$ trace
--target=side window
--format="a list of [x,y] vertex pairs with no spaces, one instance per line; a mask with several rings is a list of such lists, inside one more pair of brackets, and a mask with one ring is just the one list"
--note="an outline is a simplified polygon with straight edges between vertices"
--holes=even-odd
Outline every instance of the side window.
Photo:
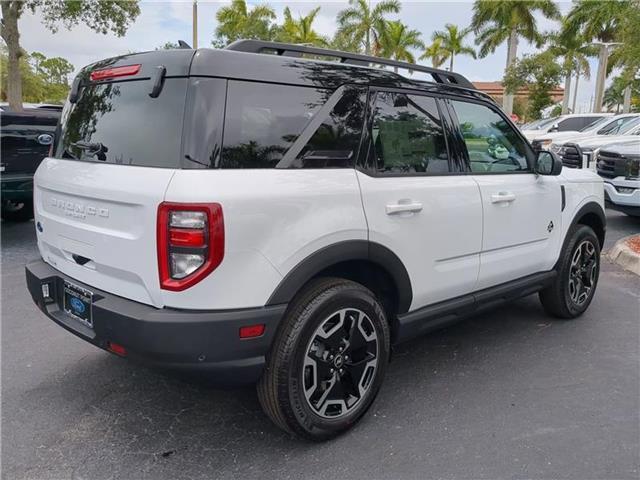
[[286,152],[295,141],[314,115],[330,96],[331,91],[313,88],[239,81],[229,81],[228,86],[222,154],[220,160],[216,165],[217,168],[275,168]]
[[[346,89],[341,97],[326,116],[303,148],[288,168],[329,168],[352,167],[357,154],[363,127],[366,102],[366,89],[351,87]],[[324,114],[321,111],[318,115]]]
[[[571,117],[561,121],[558,125],[558,131],[578,131],[585,127],[585,118],[581,117]],[[594,118],[592,119],[588,119],[589,124],[593,121],[597,119]]]
[[479,173],[494,173],[524,171],[529,171],[527,158],[528,152],[525,143],[503,117],[488,107],[479,104],[457,101],[450,101],[453,107],[459,122],[460,129],[467,149],[471,171]]
[[378,173],[387,174],[444,173],[449,172],[449,163],[445,137],[435,98],[409,95],[402,93],[378,92],[376,96],[371,133],[370,164]]

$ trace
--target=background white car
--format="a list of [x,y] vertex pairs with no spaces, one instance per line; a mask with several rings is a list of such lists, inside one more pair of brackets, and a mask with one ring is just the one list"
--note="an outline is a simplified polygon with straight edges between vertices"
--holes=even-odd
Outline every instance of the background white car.
[[568,114],[553,118],[546,121],[533,122],[522,127],[522,132],[529,141],[533,140],[551,132],[569,132],[567,131],[577,132],[603,118],[612,116],[612,113],[588,113],[584,114]]
[[640,124],[640,114],[636,113],[628,113],[603,118],[589,125],[578,132],[558,132],[550,132],[535,139],[532,143],[534,149],[547,149],[552,143],[561,144],[579,139],[596,136],[617,135],[623,135],[631,128]]

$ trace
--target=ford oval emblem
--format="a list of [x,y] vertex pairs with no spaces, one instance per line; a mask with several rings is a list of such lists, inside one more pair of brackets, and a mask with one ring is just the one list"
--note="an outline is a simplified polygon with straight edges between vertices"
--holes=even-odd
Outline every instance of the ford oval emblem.
[[42,134],[37,137],[37,141],[39,144],[48,146],[49,145],[53,142],[53,136],[49,134]]
[[74,297],[70,299],[70,304],[72,308],[76,313],[81,314],[85,312],[86,308],[85,304],[80,300]]

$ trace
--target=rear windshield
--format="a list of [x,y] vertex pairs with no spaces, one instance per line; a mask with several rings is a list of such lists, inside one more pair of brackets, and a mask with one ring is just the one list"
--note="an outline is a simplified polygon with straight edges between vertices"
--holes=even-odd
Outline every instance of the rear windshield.
[[55,157],[116,164],[158,167],[181,168],[181,142],[186,90],[188,80],[184,78],[166,78],[160,95],[156,98],[150,98],[150,80],[144,80],[106,83],[82,87],[76,104],[66,103],[56,137]]

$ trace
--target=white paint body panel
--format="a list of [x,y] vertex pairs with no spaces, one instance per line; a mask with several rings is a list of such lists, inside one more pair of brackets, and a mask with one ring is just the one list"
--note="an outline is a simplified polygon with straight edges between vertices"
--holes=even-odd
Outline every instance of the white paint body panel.
[[351,169],[301,170],[247,169],[243,170],[181,170],[176,172],[166,193],[165,200],[173,202],[217,202],[222,205],[225,225],[225,256],[221,265],[202,281],[183,292],[161,291],[164,305],[181,308],[222,309],[257,307],[265,304],[284,276],[308,256],[326,246],[347,240],[367,240],[367,229],[355,171]]
[[[369,240],[385,246],[397,255],[406,267],[411,281],[413,293],[412,310],[473,291],[477,281],[482,232],[482,208],[478,187],[471,177],[466,175],[452,176],[373,177],[357,172],[369,228]],[[422,211],[414,213],[387,214],[387,206],[398,204],[400,200],[422,203]]]
[[[150,305],[189,309],[230,309],[263,306],[286,275],[301,262],[324,247],[344,241],[369,239],[390,249],[403,261],[411,280],[413,292],[412,310],[553,267],[566,232],[577,211],[587,202],[596,201],[604,208],[602,179],[590,171],[565,169],[559,178],[530,175],[474,175],[375,178],[351,169],[299,170],[176,170],[51,159],[44,159],[34,177],[35,219],[44,229],[38,235],[38,245],[43,259],[66,275],[95,288]],[[159,289],[156,243],[157,207],[162,202],[216,202],[222,204],[225,227],[225,256],[220,266],[199,283],[181,293]],[[388,207],[409,201],[422,205],[421,211],[388,214]],[[504,207],[491,203],[491,195],[501,191],[511,191],[517,199]],[[565,211],[560,215],[560,184],[566,185],[567,203]],[[74,253],[92,260],[81,266],[72,259]],[[551,232],[546,231],[550,220],[555,224]]]
[[[170,169],[140,167],[46,158],[40,165],[34,177],[34,219],[42,225],[43,233],[37,233],[38,247],[44,260],[60,271],[79,281],[114,294],[140,302],[157,306],[163,305],[159,285],[156,246],[156,222],[157,208],[175,171]],[[73,261],[74,253],[92,260],[82,266]]]
[[[503,174],[499,175],[472,175],[481,191],[484,216],[484,222],[479,279],[476,289],[482,289],[542,271],[550,270],[555,262],[561,243],[562,222],[561,217],[561,189],[556,177],[527,174]],[[496,202],[494,197],[501,194],[510,195],[513,200]],[[551,222],[554,227],[549,231]]]

